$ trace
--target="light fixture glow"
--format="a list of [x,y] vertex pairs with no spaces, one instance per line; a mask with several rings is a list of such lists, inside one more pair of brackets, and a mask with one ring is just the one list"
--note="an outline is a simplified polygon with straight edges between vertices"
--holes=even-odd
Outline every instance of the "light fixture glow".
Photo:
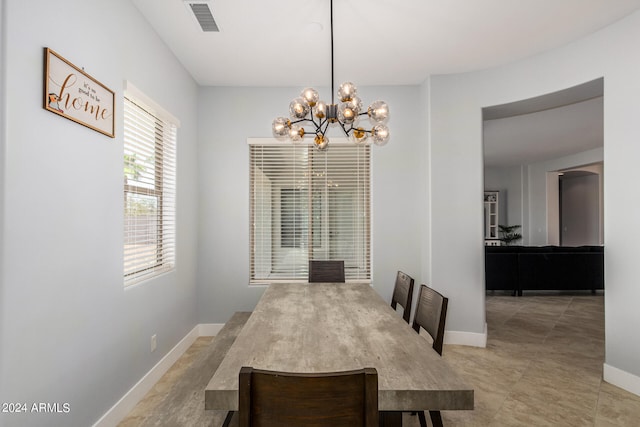
[[[288,138],[294,142],[299,142],[307,135],[314,135],[314,145],[321,150],[327,149],[329,139],[326,135],[330,124],[338,123],[345,134],[354,142],[359,144],[367,142],[369,135],[376,145],[385,145],[389,139],[389,129],[384,123],[389,117],[389,106],[383,101],[374,101],[366,110],[362,111],[362,101],[357,95],[357,88],[352,82],[346,82],[340,85],[337,93],[340,104],[335,104],[334,97],[333,32],[333,0],[330,3],[331,27],[331,87],[332,97],[330,105],[321,100],[318,91],[310,87],[304,88],[299,97],[292,100],[289,106],[290,119],[283,117],[279,117],[274,120],[272,126],[273,134],[278,138]],[[360,116],[366,116],[375,124],[372,128],[367,129],[358,123]],[[312,126],[312,130],[305,130],[302,125]]]

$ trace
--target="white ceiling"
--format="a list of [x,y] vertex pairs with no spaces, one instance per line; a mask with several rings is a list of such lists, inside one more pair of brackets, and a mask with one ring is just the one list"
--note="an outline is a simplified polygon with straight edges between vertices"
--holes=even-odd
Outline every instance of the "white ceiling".
[[[334,0],[334,46],[336,83],[349,80],[359,85],[409,85],[422,83],[428,75],[464,72],[492,67],[518,60],[571,42],[610,24],[640,7],[639,0]],[[218,33],[203,33],[183,0],[132,0],[180,61],[200,85],[245,86],[330,86],[330,0],[209,0],[208,4],[220,29]]]
[[[359,85],[413,85],[422,83],[429,75],[465,72],[503,65],[564,45],[603,28],[640,8],[639,0],[334,0],[334,54],[335,84],[349,80]],[[200,0],[208,3],[220,30],[216,33],[203,33],[183,0],[132,0],[197,83],[204,86],[331,86],[330,15],[329,0]],[[602,97],[551,110],[486,121],[485,142],[486,164],[495,166],[528,163],[582,151],[602,145]]]

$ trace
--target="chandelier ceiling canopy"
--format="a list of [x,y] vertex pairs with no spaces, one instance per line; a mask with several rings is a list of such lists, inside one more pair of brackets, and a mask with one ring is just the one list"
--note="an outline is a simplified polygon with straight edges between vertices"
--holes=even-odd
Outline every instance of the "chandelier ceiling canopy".
[[[326,134],[330,125],[337,123],[348,137],[356,143],[365,143],[370,136],[376,145],[385,145],[389,139],[389,130],[386,123],[389,113],[388,105],[383,101],[378,100],[371,103],[366,110],[362,110],[362,101],[357,95],[357,88],[353,83],[349,82],[342,83],[337,92],[339,103],[335,104],[334,93],[333,30],[333,0],[330,0],[331,34],[331,104],[321,101],[317,90],[310,87],[303,89],[299,97],[292,100],[289,106],[290,118],[284,117],[277,117],[272,124],[273,134],[278,138],[288,138],[294,142],[299,142],[307,135],[315,135],[314,140],[315,147],[323,151],[327,147],[329,140]],[[367,129],[359,123],[359,117],[367,115],[373,126]],[[305,129],[307,125],[311,130]]]

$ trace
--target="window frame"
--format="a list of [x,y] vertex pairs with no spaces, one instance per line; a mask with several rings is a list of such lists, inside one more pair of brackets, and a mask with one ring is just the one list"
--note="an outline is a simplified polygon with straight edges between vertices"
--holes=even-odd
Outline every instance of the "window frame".
[[[248,138],[249,154],[250,229],[249,244],[249,285],[283,282],[308,282],[308,259],[337,259],[331,245],[345,240],[335,240],[332,233],[338,231],[342,225],[331,226],[329,220],[319,224],[313,217],[320,208],[323,218],[331,218],[327,213],[345,216],[341,209],[334,207],[335,203],[342,203],[342,207],[346,206],[344,200],[351,197],[364,200],[364,204],[348,211],[346,217],[350,215],[361,216],[347,228],[348,239],[353,239],[354,245],[352,262],[356,265],[350,269],[346,267],[347,282],[365,283],[370,284],[372,279],[372,206],[371,187],[372,151],[370,145],[358,145],[345,138],[331,138],[330,148],[348,145],[358,150],[356,163],[356,154],[347,151],[345,155],[337,155],[336,164],[341,164],[346,158],[352,162],[346,169],[358,169],[351,180],[359,186],[364,181],[363,187],[353,191],[353,195],[346,193],[335,192],[330,188],[318,192],[318,181],[311,178],[315,163],[314,157],[327,152],[317,150],[312,143],[304,141],[298,143],[284,142],[274,138]],[[308,180],[304,193],[297,199],[307,199],[307,224],[297,228],[307,231],[307,236],[302,237],[307,246],[302,250],[302,260],[298,257],[290,277],[286,277],[286,272],[274,269],[283,258],[280,252],[287,249],[280,242],[283,233],[281,197],[281,190],[290,191],[295,187],[280,183],[272,185],[267,197],[262,196],[261,202],[257,200],[256,187],[262,187],[266,170],[265,165],[261,168],[256,165],[257,160],[253,151],[255,146],[264,147],[291,147],[298,150],[308,150],[307,171],[300,169],[298,179],[303,176]],[[269,212],[267,222],[260,223],[257,210],[265,210],[263,199],[267,200]],[[272,223],[268,232],[257,229],[267,223]],[[269,245],[266,249],[257,247],[262,240],[267,240]],[[324,161],[333,161],[327,156]],[[330,176],[326,168],[325,175]],[[314,240],[314,234],[319,234]]]
[[[123,280],[126,287],[148,280],[174,270],[176,263],[176,219],[177,165],[177,130],[180,123],[177,119],[132,85],[127,82],[123,99],[123,122],[124,182],[123,189],[124,239]],[[147,230],[156,230],[150,233],[152,237],[140,237],[136,219],[130,224],[131,208],[136,205],[131,201],[137,197],[141,199],[148,198],[155,200],[154,218],[146,218],[144,222],[151,221],[156,222],[150,228],[147,224]],[[142,172],[131,178],[132,161],[126,155],[134,157],[139,154],[148,155],[147,159],[143,162],[142,169],[149,167],[152,171]],[[130,239],[137,245],[154,247],[136,251],[130,248]],[[143,117],[137,119],[131,116]]]

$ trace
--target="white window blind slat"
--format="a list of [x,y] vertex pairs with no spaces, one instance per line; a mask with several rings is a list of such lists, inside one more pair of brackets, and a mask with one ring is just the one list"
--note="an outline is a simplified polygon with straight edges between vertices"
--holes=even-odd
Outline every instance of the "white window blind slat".
[[333,259],[345,261],[345,275],[347,280],[370,281],[370,147],[351,144],[332,144],[327,151],[318,151],[312,145],[298,144],[283,144],[270,142],[250,144],[251,239],[250,258],[251,281],[255,283],[270,281],[307,281],[309,259]]
[[175,202],[176,180],[176,125],[162,120],[151,113],[144,107],[134,102],[125,95],[124,104],[124,202],[124,282],[126,286],[148,279],[173,269],[175,264]]

